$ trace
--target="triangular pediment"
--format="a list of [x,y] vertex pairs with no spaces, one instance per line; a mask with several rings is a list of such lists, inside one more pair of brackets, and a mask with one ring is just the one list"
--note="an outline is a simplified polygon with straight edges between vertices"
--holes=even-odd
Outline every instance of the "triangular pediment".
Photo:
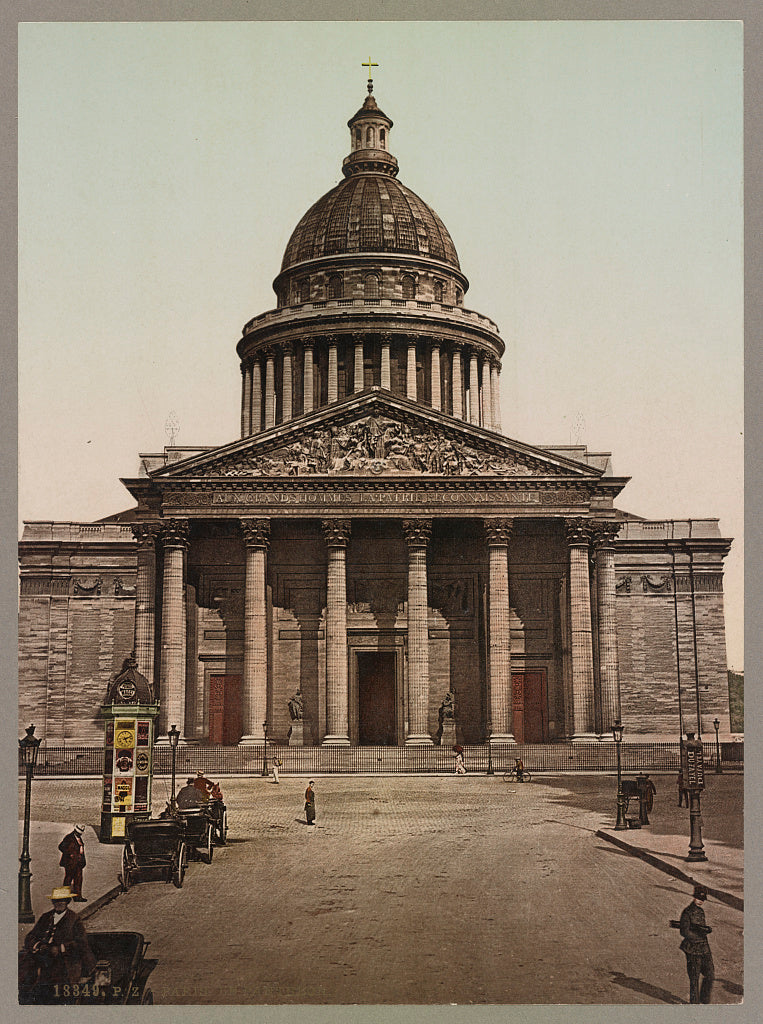
[[601,471],[466,423],[380,389],[371,389],[322,409],[218,449],[210,450],[151,473],[153,479],[277,478],[311,476],[351,477],[418,476],[459,477],[523,477],[599,479]]

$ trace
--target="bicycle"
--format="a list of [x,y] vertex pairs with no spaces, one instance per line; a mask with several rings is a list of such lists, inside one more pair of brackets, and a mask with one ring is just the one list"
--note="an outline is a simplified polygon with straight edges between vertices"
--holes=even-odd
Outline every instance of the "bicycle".
[[511,782],[515,783],[522,782],[527,782],[531,780],[531,773],[526,768],[522,769],[520,778],[520,773],[516,767],[513,767],[505,772],[502,777],[504,782]]

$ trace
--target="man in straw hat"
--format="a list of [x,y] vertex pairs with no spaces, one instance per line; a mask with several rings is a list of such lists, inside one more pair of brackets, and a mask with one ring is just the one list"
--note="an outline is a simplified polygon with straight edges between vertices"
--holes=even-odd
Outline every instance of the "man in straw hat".
[[[714,979],[714,966],[707,935],[713,930],[706,924],[703,905],[707,897],[707,889],[701,885],[695,885],[692,902],[683,910],[678,924],[683,940],[680,947],[685,953],[690,984],[690,1003],[709,1003]],[[702,978],[701,987],[699,982],[700,974]]]
[[51,894],[52,910],[42,914],[24,941],[24,950],[19,963],[19,986],[20,1000],[39,1003],[71,1002],[74,996],[71,986],[92,973],[96,961],[88,943],[84,926],[75,912],[70,909],[72,894],[68,886],[54,888]]
[[86,865],[86,861],[83,838],[85,828],[85,824],[75,824],[73,830],[64,837],[58,847],[61,852],[60,866],[64,868],[65,873],[63,885],[70,886],[75,902],[83,902],[87,899],[82,894],[83,870]]

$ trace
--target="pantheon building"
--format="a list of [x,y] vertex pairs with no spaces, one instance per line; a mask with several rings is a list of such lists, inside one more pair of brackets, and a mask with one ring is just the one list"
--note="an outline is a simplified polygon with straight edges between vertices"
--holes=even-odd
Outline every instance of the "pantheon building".
[[391,143],[393,122],[378,106],[369,83],[368,95],[349,123],[349,152],[342,162],[343,180],[310,207],[293,230],[274,284],[275,306],[248,319],[235,348],[241,371],[240,436],[222,447],[179,448],[139,456],[138,474],[123,481],[134,507],[97,523],[28,522],[20,544],[20,717],[51,745],[97,745],[103,741],[98,708],[130,651],[161,702],[159,732],[176,723],[186,741],[212,745],[262,744],[264,722],[270,739],[286,744],[293,733],[289,702],[299,693],[304,746],[428,746],[439,742],[444,707],[453,707],[457,740],[465,744],[590,742],[611,736],[611,724],[621,717],[631,740],[677,739],[682,723],[711,734],[715,716],[730,730],[723,601],[723,563],[730,547],[715,519],[648,521],[620,509],[627,478],[614,474],[610,454],[577,446],[541,447],[503,435],[500,402],[503,341],[494,322],[465,303],[469,285],[449,232],[436,212],[400,181]]

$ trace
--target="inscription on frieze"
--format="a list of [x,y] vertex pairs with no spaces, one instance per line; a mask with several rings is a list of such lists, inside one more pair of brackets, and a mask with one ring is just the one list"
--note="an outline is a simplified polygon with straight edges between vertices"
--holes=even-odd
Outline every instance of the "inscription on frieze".
[[551,487],[547,489],[532,487],[527,489],[503,488],[489,491],[469,490],[438,491],[418,490],[375,490],[371,489],[342,491],[264,490],[260,491],[215,489],[209,490],[169,491],[164,496],[164,505],[188,507],[231,506],[239,507],[314,506],[319,510],[332,506],[393,506],[428,505],[442,507],[481,505],[544,505],[571,506],[590,500],[588,492],[580,488]]

